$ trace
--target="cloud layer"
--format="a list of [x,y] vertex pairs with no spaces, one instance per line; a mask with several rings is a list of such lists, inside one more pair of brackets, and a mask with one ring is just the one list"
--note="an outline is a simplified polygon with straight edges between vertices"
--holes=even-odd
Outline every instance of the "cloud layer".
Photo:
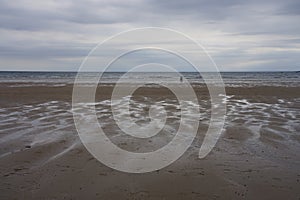
[[[21,0],[10,1],[6,0],[0,0],[0,70],[53,70],[57,71],[76,70],[84,58],[95,45],[114,34],[133,28],[152,26],[171,28],[185,33],[206,47],[222,71],[249,71],[300,70],[300,28],[299,24],[300,14],[300,3],[296,0],[268,0],[264,1],[254,0],[247,1],[231,0],[223,1],[215,0],[163,1],[155,0],[103,1],[89,0],[85,1],[73,0],[60,1],[56,0],[35,1]],[[179,41],[178,46],[183,45]]]

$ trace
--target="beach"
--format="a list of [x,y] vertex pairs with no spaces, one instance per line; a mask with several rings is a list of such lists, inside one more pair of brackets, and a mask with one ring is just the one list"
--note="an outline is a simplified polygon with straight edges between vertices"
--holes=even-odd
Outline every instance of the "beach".
[[112,0],[70,0],[18,1],[0,0],[0,174],[0,200],[232,200],[300,200],[300,1],[293,0],[281,1],[242,1],[176,0],[168,1],[148,0],[130,1]]
[[[74,124],[71,104],[73,84],[58,85],[48,84],[0,83],[0,103],[1,107],[0,118],[1,135],[0,156],[1,179],[0,184],[0,199],[7,199],[170,199],[300,199],[300,126],[299,122],[300,104],[300,87],[274,86],[269,85],[253,86],[226,86],[226,94],[227,114],[223,131],[216,145],[209,155],[202,159],[198,159],[198,152],[209,123],[210,108],[208,91],[204,84],[193,84],[194,91],[197,95],[202,114],[200,119],[198,133],[191,146],[178,160],[165,168],[152,172],[141,174],[132,174],[117,171],[106,166],[94,158],[85,148],[79,138]],[[102,123],[106,134],[114,143],[126,150],[140,152],[146,152],[154,148],[159,148],[168,143],[173,136],[164,133],[173,133],[178,126],[178,120],[175,96],[165,88],[148,86],[138,89],[131,98],[133,99],[132,111],[138,115],[133,116],[140,119],[140,124],[147,124],[147,107],[157,101],[169,109],[171,116],[167,122],[169,128],[163,133],[142,142],[123,135],[111,121],[111,112],[108,108],[113,86],[112,84],[101,85],[96,97],[99,123]]]

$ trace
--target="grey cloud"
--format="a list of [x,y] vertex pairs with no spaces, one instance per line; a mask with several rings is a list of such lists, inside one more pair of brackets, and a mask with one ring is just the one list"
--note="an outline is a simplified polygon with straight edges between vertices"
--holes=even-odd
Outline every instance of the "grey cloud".
[[39,30],[55,28],[62,22],[67,23],[90,24],[102,24],[125,23],[132,22],[135,18],[136,13],[135,11],[137,8],[135,4],[131,6],[120,2],[118,3],[113,3],[97,1],[67,1],[66,5],[59,8],[48,9],[46,10],[31,9],[20,4],[20,6],[12,1],[0,0],[0,24],[1,28],[13,29],[20,30]]
[[291,1],[293,2],[289,2],[285,4],[277,10],[276,14],[283,15],[300,15],[300,2],[298,1]]
[[7,57],[15,58],[13,57],[24,58],[53,58],[68,57],[72,58],[79,57],[81,58],[86,56],[91,49],[96,45],[92,44],[72,43],[64,42],[49,42],[45,41],[44,44],[35,43],[31,42],[25,41],[21,43],[6,43],[0,44],[0,57],[5,58],[3,57],[9,58]]
[[[264,1],[256,0],[245,1],[235,0],[210,0],[168,1],[150,0],[138,1],[134,0],[126,1],[89,1],[72,0],[60,1],[36,1],[25,5],[25,1],[21,0],[14,1],[0,0],[0,54],[0,58],[10,59],[11,63],[25,58],[42,62],[40,58],[59,59],[68,58],[69,66],[76,63],[69,60],[83,58],[96,43],[111,34],[130,28],[148,26],[160,26],[183,30],[187,27],[191,33],[204,31],[213,33],[217,32],[224,41],[224,45],[209,44],[218,53],[213,53],[218,61],[224,63],[229,68],[231,63],[241,63],[245,60],[269,60],[274,65],[285,65],[290,66],[294,63],[299,64],[299,51],[292,51],[300,46],[300,29],[298,25],[300,4],[297,0],[268,0]],[[265,47],[272,48],[281,48],[282,52],[270,51],[262,55],[255,54],[253,49]],[[46,36],[53,34],[58,38]],[[47,65],[51,68],[50,64],[44,63],[43,66]],[[271,67],[267,63],[264,67]]]

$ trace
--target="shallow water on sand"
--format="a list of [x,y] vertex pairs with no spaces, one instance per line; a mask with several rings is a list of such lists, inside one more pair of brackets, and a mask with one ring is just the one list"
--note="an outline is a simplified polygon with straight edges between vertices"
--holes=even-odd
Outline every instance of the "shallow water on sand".
[[[227,110],[226,121],[223,133],[224,138],[241,142],[249,141],[261,143],[265,145],[282,146],[299,145],[300,139],[300,98],[290,99],[282,99],[258,100],[240,98],[234,95],[224,96],[227,106]],[[0,139],[1,148],[0,157],[7,156],[11,153],[22,150],[27,146],[33,147],[55,142],[65,137],[72,141],[78,143],[77,133],[74,126],[72,105],[68,102],[62,101],[50,101],[36,104],[29,104],[17,105],[0,109],[0,128],[1,132]],[[181,111],[180,107],[176,99],[170,99],[158,100],[151,98],[141,97],[130,100],[130,114],[136,123],[142,127],[146,125],[151,121],[148,113],[150,106],[166,110],[167,117],[167,121],[163,129],[160,133],[158,139],[163,140],[167,143],[174,135],[180,123],[181,115],[185,115],[189,120],[195,120],[194,116],[191,116],[189,110]],[[77,115],[79,113],[85,114],[84,109],[91,109],[96,106],[98,121],[104,131],[110,136],[112,140],[121,141],[124,134],[115,123],[115,119],[111,112],[111,100],[104,100],[96,103],[87,103],[81,106],[81,110],[76,110]],[[152,137],[151,139],[141,143],[141,140],[132,140],[131,150],[150,151],[162,146],[162,142],[156,143],[152,141],[158,138]],[[201,126],[208,126],[210,114],[210,105],[207,99],[200,99],[198,108],[201,114],[199,120]],[[195,109],[196,105],[190,104],[188,109]],[[118,112],[119,117],[125,113]],[[120,100],[120,110],[122,105]],[[137,132],[142,130],[132,130]]]

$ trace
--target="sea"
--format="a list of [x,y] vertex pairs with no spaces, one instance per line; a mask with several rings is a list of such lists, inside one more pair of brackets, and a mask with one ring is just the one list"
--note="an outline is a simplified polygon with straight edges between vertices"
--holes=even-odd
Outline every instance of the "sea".
[[[225,85],[232,87],[263,86],[277,86],[296,87],[300,86],[300,71],[291,71],[287,72],[220,72],[221,77]],[[134,72],[130,73],[120,72],[106,72],[102,74],[99,82],[105,84],[112,84],[117,82],[121,79],[130,82],[146,82],[152,81],[157,83],[162,82],[180,82],[180,75],[191,83],[205,83],[203,77],[215,77],[217,73],[205,72],[200,73],[196,72],[179,72],[181,74],[165,72]],[[13,86],[30,86],[30,84],[36,84],[56,86],[61,86],[74,83],[75,79],[78,74],[77,72],[41,72],[33,71],[35,72],[5,71],[0,71],[0,83],[20,83]],[[95,72],[80,72],[86,77],[95,77]]]

